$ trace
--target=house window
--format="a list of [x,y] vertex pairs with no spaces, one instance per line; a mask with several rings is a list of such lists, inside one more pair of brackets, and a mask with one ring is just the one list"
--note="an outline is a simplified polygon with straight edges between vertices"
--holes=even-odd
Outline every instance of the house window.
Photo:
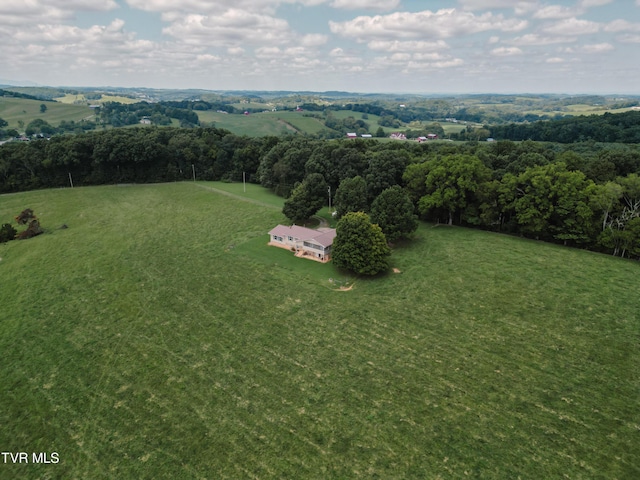
[[275,235],[273,235],[273,239],[274,241],[283,242],[283,237]]
[[305,247],[317,250],[323,250],[323,247],[319,245],[304,241],[303,243]]
[[288,241],[291,241],[289,242],[293,241],[293,237],[292,236],[288,236]]

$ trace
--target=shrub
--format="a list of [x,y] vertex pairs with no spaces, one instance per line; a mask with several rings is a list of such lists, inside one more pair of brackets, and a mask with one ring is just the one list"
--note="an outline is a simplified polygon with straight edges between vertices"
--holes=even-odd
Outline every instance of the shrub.
[[17,233],[17,230],[10,224],[6,223],[5,222],[0,229],[0,243],[4,243],[14,239]]

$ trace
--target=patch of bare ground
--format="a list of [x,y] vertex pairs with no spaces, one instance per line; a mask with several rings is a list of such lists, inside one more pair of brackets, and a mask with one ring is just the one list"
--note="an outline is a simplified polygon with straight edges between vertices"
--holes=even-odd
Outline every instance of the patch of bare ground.
[[337,289],[333,289],[336,291],[349,291],[353,289],[354,285],[355,284],[352,284],[348,286],[342,286]]

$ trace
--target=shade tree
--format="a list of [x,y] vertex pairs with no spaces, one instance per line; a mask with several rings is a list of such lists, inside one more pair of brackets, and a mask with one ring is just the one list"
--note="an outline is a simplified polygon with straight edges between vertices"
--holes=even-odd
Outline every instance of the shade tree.
[[389,261],[390,251],[384,234],[379,226],[371,222],[369,215],[363,212],[349,212],[341,218],[336,227],[336,235],[332,248],[332,261],[336,267],[346,269],[362,275],[374,275],[386,271],[389,267]]
[[290,197],[285,201],[282,212],[292,223],[303,223],[313,215],[326,203],[328,203],[328,186],[322,175],[317,173],[309,175],[300,183],[295,186]]
[[473,200],[473,196],[481,183],[491,180],[491,172],[480,160],[477,156],[456,154],[440,157],[427,162],[426,193],[418,202],[419,210],[422,215],[439,217],[440,213],[444,212],[447,217],[448,224],[452,226],[454,216],[466,208]]
[[367,198],[366,182],[360,175],[355,177],[346,179],[341,182],[334,198],[334,204],[336,211],[336,218],[339,219],[349,212],[359,212],[357,211],[367,212],[369,209]]
[[384,190],[374,201],[371,206],[371,221],[379,225],[389,242],[393,242],[408,236],[416,230],[418,226],[418,219],[414,212],[415,208],[406,191],[397,185]]

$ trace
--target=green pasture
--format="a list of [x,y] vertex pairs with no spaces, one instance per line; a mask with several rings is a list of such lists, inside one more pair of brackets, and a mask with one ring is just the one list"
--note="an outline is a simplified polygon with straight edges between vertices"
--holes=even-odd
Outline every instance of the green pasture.
[[[304,116],[304,112],[286,112],[276,112],[265,114],[280,122],[285,122],[293,127],[301,133],[316,134],[326,128],[322,120],[312,117]],[[310,114],[314,112],[308,112]],[[315,112],[316,113],[322,113],[320,112]]]
[[56,97],[54,100],[57,102],[65,104],[87,104],[90,102],[86,98],[84,94],[75,94],[67,93],[61,97]]
[[296,129],[267,113],[260,113],[248,115],[236,114],[227,114],[210,111],[197,111],[200,121],[209,124],[214,123],[216,127],[226,129],[237,135],[245,135],[253,137],[275,135],[292,134],[296,132]]
[[422,224],[411,241],[395,247],[390,262],[398,270],[374,279],[351,277],[333,267],[294,257],[286,250],[267,246],[269,229],[286,220],[281,213],[282,200],[254,185],[184,182],[157,185],[109,186],[37,191],[0,196],[0,223],[10,222],[23,208],[33,208],[47,233],[33,239],[0,244],[0,406],[0,445],[3,452],[58,452],[60,463],[47,465],[1,463],[0,478],[183,479],[352,479],[475,478],[542,479],[640,478],[640,350],[640,279],[638,262],[475,230]]
[[198,111],[197,113],[201,121],[207,123],[215,123],[216,127],[226,129],[238,135],[258,136],[275,135],[302,133],[315,134],[324,128],[324,125],[317,119],[310,117],[306,117],[300,112],[288,112],[284,111],[253,113],[249,115],[237,114],[227,114],[210,111]]
[[246,101],[242,102],[229,104],[239,110],[253,109],[258,110],[260,109],[265,110],[271,110],[273,107],[271,103],[265,102],[248,102]]
[[235,199],[240,200],[262,206],[270,207],[279,211],[283,209],[284,199],[276,195],[269,190],[259,185],[247,182],[243,183],[211,182],[200,181],[196,182],[197,186],[214,192],[218,194],[223,194]]
[[90,100],[86,98],[84,94],[72,94],[68,93],[61,97],[55,98],[56,103],[57,102],[68,104],[101,104],[107,102],[113,102],[125,104],[131,104],[139,102],[141,100],[129,97],[112,95],[102,95],[100,99],[94,99]]
[[[12,128],[21,131],[33,120],[39,118],[44,120],[54,126],[58,126],[61,121],[79,121],[93,116],[92,110],[87,106],[67,104],[55,102],[47,102],[27,99],[23,99],[8,97],[0,97],[0,117],[8,122],[8,128]],[[43,113],[40,112],[40,105],[45,104],[48,109]],[[23,122],[24,126],[20,128],[19,121]]]

